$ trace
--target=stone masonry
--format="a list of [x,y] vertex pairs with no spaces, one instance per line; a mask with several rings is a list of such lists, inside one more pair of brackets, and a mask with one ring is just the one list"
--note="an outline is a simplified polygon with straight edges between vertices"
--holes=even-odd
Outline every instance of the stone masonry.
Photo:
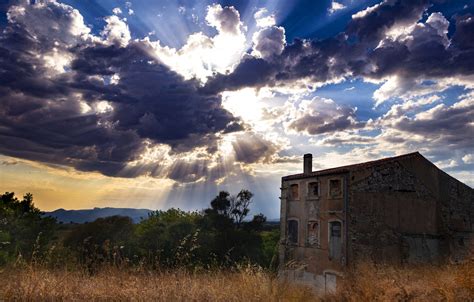
[[282,177],[281,190],[281,240],[279,252],[281,277],[329,291],[336,289],[338,277],[342,276],[347,268],[361,261],[396,264],[458,262],[472,257],[474,248],[474,190],[441,170],[417,152],[354,165],[312,172],[312,155],[307,153],[304,158],[304,173]]

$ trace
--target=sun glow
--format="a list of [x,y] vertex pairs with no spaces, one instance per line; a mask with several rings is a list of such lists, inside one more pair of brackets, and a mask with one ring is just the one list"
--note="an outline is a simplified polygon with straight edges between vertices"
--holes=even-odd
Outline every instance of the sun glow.
[[265,122],[262,118],[265,108],[270,107],[265,101],[274,97],[270,90],[264,89],[258,90],[251,88],[247,88],[236,91],[226,91],[222,93],[223,107],[229,111],[235,116],[241,118],[246,123],[250,124],[255,130],[260,131],[266,130],[267,126]]
[[206,18],[207,25],[216,29],[218,33],[213,36],[209,36],[202,32],[198,32],[189,34],[184,45],[178,49],[166,46],[162,46],[160,41],[152,41],[148,38],[149,43],[154,48],[157,58],[172,69],[180,74],[187,79],[196,78],[203,83],[216,72],[220,73],[224,73],[232,71],[235,65],[238,63],[248,47],[245,33],[245,29],[240,21],[240,15],[234,8],[224,8],[235,14],[234,24],[230,29],[228,24],[219,19],[223,9],[219,4],[208,6]]

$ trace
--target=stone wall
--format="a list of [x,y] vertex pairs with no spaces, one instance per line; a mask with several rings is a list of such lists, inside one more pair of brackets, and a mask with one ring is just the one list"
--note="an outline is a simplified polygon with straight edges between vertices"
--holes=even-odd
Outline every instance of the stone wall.
[[389,162],[352,172],[349,192],[349,263],[365,260],[376,262],[389,262],[394,264],[427,262],[437,263],[451,259],[463,259],[472,255],[471,245],[472,227],[473,190],[438,169],[429,172],[434,166],[424,158]]
[[[359,262],[402,264],[407,263],[439,263],[447,261],[460,261],[472,257],[474,245],[474,190],[453,178],[439,169],[421,155],[417,153],[395,159],[383,160],[377,162],[290,176],[282,178],[281,203],[280,276],[285,279],[310,285],[326,290],[335,287],[336,281],[349,265],[354,265]],[[333,260],[329,252],[330,225],[342,228],[342,258]],[[290,218],[298,222],[298,242],[289,242],[287,231],[287,223]],[[342,182],[342,194],[332,194],[331,182],[335,183]],[[308,227],[313,221],[318,223],[318,238],[314,239],[316,232],[310,232]],[[312,196],[314,186],[309,184],[318,182],[319,197]],[[296,199],[290,197],[291,192],[295,192],[295,184],[300,187]]]

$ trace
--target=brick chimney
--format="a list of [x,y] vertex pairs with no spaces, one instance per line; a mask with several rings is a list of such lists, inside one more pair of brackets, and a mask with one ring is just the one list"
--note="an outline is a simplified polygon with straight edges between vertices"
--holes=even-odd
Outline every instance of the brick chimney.
[[304,154],[304,174],[308,174],[312,172],[312,154],[310,153],[306,154]]

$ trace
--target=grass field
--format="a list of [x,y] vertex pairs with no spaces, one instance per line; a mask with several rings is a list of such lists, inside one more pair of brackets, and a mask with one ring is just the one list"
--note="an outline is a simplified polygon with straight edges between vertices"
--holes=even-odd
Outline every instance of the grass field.
[[276,276],[257,268],[244,268],[234,271],[215,271],[195,273],[179,270],[156,272],[137,271],[132,269],[105,268],[93,275],[80,271],[52,270],[36,267],[10,268],[0,271],[0,300],[22,300],[37,301],[41,300],[60,301],[106,301],[110,300],[131,301],[302,301],[474,301],[474,262],[464,264],[439,267],[421,267],[406,269],[386,267],[361,266],[347,276],[339,285],[338,292],[331,295],[317,295],[308,288],[279,281]]

